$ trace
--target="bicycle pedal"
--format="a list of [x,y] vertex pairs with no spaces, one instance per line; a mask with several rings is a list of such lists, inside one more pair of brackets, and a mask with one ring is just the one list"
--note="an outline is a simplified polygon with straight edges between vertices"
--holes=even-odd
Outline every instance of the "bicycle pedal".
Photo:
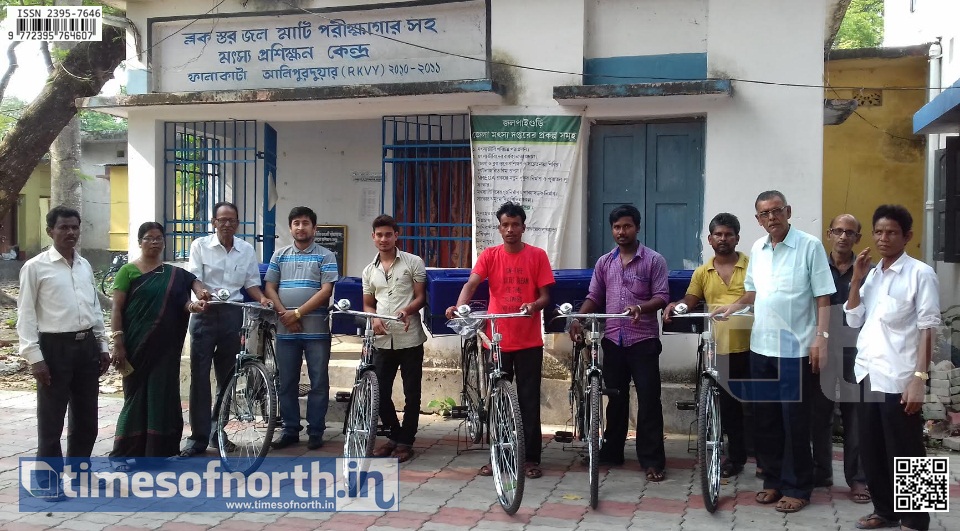
[[616,389],[604,388],[600,391],[602,395],[613,397],[611,396],[619,396],[620,392],[620,390]]
[[681,400],[676,402],[676,406],[678,410],[685,411],[690,411],[695,410],[697,406],[695,401],[687,400]]
[[450,414],[450,418],[455,419],[461,419],[467,417],[467,408],[464,406],[455,406],[451,408]]
[[554,441],[561,443],[569,443],[573,442],[574,437],[572,432],[562,431],[555,432]]
[[387,436],[391,435],[391,429],[388,427],[383,425],[379,425],[377,429],[377,436]]
[[351,398],[352,393],[348,391],[338,391],[335,395],[335,401],[341,403],[349,402]]

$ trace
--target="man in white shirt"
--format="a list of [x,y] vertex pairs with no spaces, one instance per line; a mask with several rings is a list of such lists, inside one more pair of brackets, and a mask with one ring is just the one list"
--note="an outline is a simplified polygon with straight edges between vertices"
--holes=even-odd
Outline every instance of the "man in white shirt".
[[[26,262],[21,269],[17,327],[20,355],[26,359],[37,382],[37,401],[38,457],[51,458],[48,462],[55,470],[61,470],[63,454],[60,439],[64,423],[64,416],[69,406],[67,458],[89,458],[97,436],[99,377],[109,368],[109,357],[103,317],[97,296],[91,265],[75,250],[80,234],[80,212],[63,206],[56,206],[46,214],[47,233],[53,240],[52,247]],[[61,499],[56,484],[47,484],[53,493],[49,499]]]
[[[191,457],[204,452],[208,445],[217,445],[216,434],[212,434],[212,400],[209,377],[212,364],[216,375],[218,396],[229,380],[240,346],[240,331],[242,324],[242,309],[236,306],[212,305],[202,314],[194,314],[190,322],[191,374],[189,405],[189,420],[192,433],[181,452],[181,457]],[[224,289],[230,293],[229,300],[242,301],[241,289],[245,288],[250,297],[264,305],[270,303],[260,289],[258,262],[253,245],[234,237],[239,225],[239,213],[235,204],[223,201],[214,205],[214,217],[212,221],[217,233],[196,239],[191,245],[189,260],[186,269],[197,277],[206,287],[204,295]]]
[[882,260],[877,266],[871,267],[870,247],[857,255],[848,301],[844,307],[849,325],[862,327],[857,343],[855,374],[864,396],[859,409],[861,457],[875,511],[857,521],[857,528],[892,527],[899,521],[902,529],[928,530],[930,518],[929,513],[896,512],[894,501],[894,458],[924,457],[922,407],[936,327],[940,325],[938,280],[933,268],[905,254],[905,247],[912,237],[912,217],[905,207],[898,205],[881,205],[875,212],[873,218],[873,237]]

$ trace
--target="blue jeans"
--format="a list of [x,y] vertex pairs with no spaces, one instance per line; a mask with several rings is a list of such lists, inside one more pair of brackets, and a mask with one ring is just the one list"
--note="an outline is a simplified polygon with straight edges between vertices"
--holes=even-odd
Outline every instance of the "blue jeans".
[[329,401],[329,379],[328,366],[331,348],[331,339],[277,339],[276,344],[276,355],[280,376],[280,387],[278,391],[280,412],[283,423],[283,434],[295,436],[302,430],[298,400],[298,389],[303,359],[306,358],[307,369],[310,382],[310,389],[307,400],[308,435],[323,435],[325,428],[325,418]]

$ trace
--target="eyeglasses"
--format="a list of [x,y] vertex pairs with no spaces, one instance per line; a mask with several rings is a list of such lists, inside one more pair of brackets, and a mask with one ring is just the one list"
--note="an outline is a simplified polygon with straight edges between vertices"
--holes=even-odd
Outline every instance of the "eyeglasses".
[[779,216],[789,207],[786,205],[780,207],[764,211],[759,212],[755,215],[759,219],[770,218]]
[[163,243],[165,238],[161,237],[145,237],[141,239],[141,242],[146,243]]
[[859,232],[852,230],[846,230],[838,228],[828,229],[829,233],[834,236],[839,237],[842,235],[844,235],[851,239],[859,235]]
[[223,225],[238,225],[240,221],[236,218],[215,218],[215,220],[218,224]]

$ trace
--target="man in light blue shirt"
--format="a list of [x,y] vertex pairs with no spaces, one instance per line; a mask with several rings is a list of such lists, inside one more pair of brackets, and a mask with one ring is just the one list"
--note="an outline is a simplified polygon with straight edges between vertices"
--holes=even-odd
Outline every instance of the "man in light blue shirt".
[[[761,193],[755,202],[756,218],[768,235],[754,243],[745,281],[745,294],[738,302],[715,312],[727,315],[746,305],[753,304],[755,316],[751,337],[750,369],[753,382],[750,398],[755,401],[756,441],[757,458],[765,473],[764,490],[757,494],[757,502],[763,504],[778,502],[776,509],[781,512],[797,512],[808,504],[813,486],[809,399],[814,374],[826,363],[830,305],[830,297],[836,290],[826,253],[821,242],[811,235],[792,227],[789,223],[792,212],[782,192],[773,190]],[[792,466],[783,464],[784,455],[792,456]]]

